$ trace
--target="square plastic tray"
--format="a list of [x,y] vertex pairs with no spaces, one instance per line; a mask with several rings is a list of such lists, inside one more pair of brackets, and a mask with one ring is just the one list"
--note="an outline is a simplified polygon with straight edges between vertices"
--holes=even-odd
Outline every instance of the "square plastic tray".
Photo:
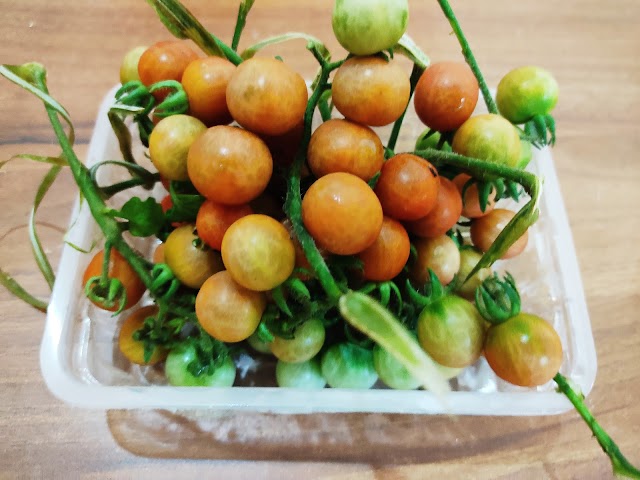
[[[83,272],[92,255],[84,254],[65,244],[48,314],[41,349],[41,369],[48,387],[60,399],[75,406],[103,409],[164,409],[168,410],[207,409],[296,414],[330,412],[378,412],[391,413],[481,415],[545,415],[561,413],[571,408],[570,403],[554,390],[552,382],[532,390],[515,387],[497,379],[483,359],[463,372],[451,382],[453,391],[443,404],[429,391],[398,391],[381,388],[366,390],[327,389],[310,391],[274,387],[273,366],[263,359],[256,361],[246,354],[237,359],[238,375],[235,386],[230,388],[177,388],[166,385],[160,368],[131,366],[119,353],[114,343],[121,319],[93,307],[83,298],[81,281]],[[496,263],[495,270],[507,268],[516,278],[523,297],[523,311],[537,314],[551,322],[561,336],[564,349],[564,359],[561,371],[575,382],[586,396],[591,390],[596,374],[595,349],[573,242],[550,150],[535,151],[529,170],[544,178],[544,190],[540,207],[540,219],[531,229],[527,248],[520,256],[504,265]],[[113,101],[115,89],[107,94],[101,106],[88,153],[87,165],[121,157],[106,114]],[[68,242],[87,249],[102,237],[87,207],[77,202],[74,208]],[[411,112],[405,121],[398,151],[409,150],[423,127]],[[150,255],[156,243],[135,240],[133,245],[140,251]],[[101,172],[101,182],[113,182],[119,172],[105,168]],[[142,163],[145,159],[142,145],[137,145],[135,153]],[[163,195],[160,187],[148,194]],[[121,195],[115,202],[123,202],[127,198]],[[141,302],[149,303],[151,299],[144,297]]]

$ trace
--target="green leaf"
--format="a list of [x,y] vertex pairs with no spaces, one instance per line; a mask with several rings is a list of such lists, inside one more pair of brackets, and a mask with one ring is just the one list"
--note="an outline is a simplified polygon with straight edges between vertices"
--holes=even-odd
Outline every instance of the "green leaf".
[[194,222],[201,206],[205,199],[195,189],[189,182],[176,182],[172,181],[170,184],[170,195],[174,206],[166,212],[167,219],[172,222]]
[[144,201],[137,197],[134,197],[125,203],[121,210],[113,213],[113,216],[128,220],[128,227],[129,231],[133,236],[144,237],[155,235],[163,225],[164,221],[164,215],[161,206],[152,198],[148,198]]
[[42,312],[46,312],[48,305],[46,302],[38,299],[25,290],[19,283],[8,274],[4,270],[0,269],[0,283],[12,294]]
[[256,0],[244,0],[240,3],[239,8],[231,47],[235,52],[239,44],[240,38],[246,24],[246,19],[255,1]]
[[60,157],[53,157],[43,156],[28,154],[17,154],[7,160],[1,161],[0,164],[0,169],[2,169],[5,165],[14,160],[29,160],[53,165],[57,165],[63,167],[68,166],[68,164],[64,158]]
[[108,117],[113,131],[117,138],[120,150],[124,160],[129,163],[136,163],[132,153],[132,140],[130,131],[119,114],[112,110],[108,111]]
[[407,57],[423,70],[429,67],[430,63],[430,59],[413,40],[409,35],[405,33],[393,48],[394,53],[399,53]]
[[245,60],[252,58],[257,52],[266,47],[297,39],[306,40],[308,45],[314,45],[320,53],[325,61],[330,61],[331,55],[326,46],[317,38],[306,33],[300,32],[289,32],[287,33],[267,38],[253,45],[242,52],[241,57]]

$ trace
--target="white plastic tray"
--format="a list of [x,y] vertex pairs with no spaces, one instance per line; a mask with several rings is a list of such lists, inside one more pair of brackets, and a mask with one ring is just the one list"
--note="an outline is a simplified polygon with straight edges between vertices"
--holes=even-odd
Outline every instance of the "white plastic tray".
[[[196,388],[179,388],[163,385],[162,375],[151,367],[130,366],[113,346],[120,320],[90,306],[82,296],[81,277],[90,257],[65,244],[48,314],[41,349],[41,369],[49,389],[62,400],[75,406],[103,409],[126,409],[157,408],[173,410],[191,409],[236,410],[279,413],[372,412],[429,414],[442,413],[480,415],[543,415],[563,413],[571,408],[570,403],[553,389],[552,382],[536,389],[525,389],[509,385],[495,377],[483,359],[467,369],[452,384],[453,390],[444,405],[429,391],[397,391],[385,389],[359,390],[331,389],[308,391],[268,387]],[[544,178],[544,191],[540,207],[540,219],[530,231],[529,244],[524,253],[505,265],[517,280],[523,297],[523,310],[541,315],[552,323],[562,338],[564,359],[561,371],[575,382],[586,396],[591,390],[596,374],[595,348],[572,238],[551,155],[548,149],[536,152],[528,169]],[[101,106],[89,149],[87,165],[120,157],[116,141],[109,124],[106,112],[113,101],[114,88],[105,98]],[[72,244],[86,248],[101,237],[87,208],[76,203],[72,216],[72,229],[68,238]],[[409,113],[399,145],[409,150],[422,128],[414,116]],[[153,244],[137,243],[139,251],[150,253]],[[239,366],[239,377],[253,365],[246,363]],[[114,175],[105,169],[103,181]],[[138,158],[145,159],[139,146]],[[502,269],[499,261],[494,268]]]

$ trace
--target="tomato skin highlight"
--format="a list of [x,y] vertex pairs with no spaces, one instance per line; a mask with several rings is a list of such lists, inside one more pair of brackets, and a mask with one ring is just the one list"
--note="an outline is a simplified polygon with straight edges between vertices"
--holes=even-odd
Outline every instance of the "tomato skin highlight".
[[293,271],[295,263],[295,248],[287,230],[280,222],[268,216],[257,214],[252,214],[243,217],[232,224],[224,235],[221,248],[222,257],[225,267],[234,280],[242,286],[253,291],[265,291],[273,289],[285,281]]
[[283,62],[273,58],[261,57],[255,57],[241,63],[236,69],[229,81],[226,92],[227,105],[232,116],[241,126],[253,132],[272,136],[281,135],[293,129],[303,117],[308,102],[308,91],[304,79]]
[[370,180],[381,168],[384,162],[384,148],[377,134],[369,127],[345,120],[333,119],[325,122],[316,129],[312,136],[309,144],[307,157],[310,169],[318,178],[330,173],[341,172],[350,173],[366,181]]
[[[110,253],[109,262],[108,277],[119,280],[122,284],[126,292],[126,303],[124,307],[125,310],[130,308],[140,300],[146,289],[145,285],[137,274],[122,255],[116,250],[112,248]],[[91,277],[101,276],[102,272],[102,266],[104,259],[104,249],[95,254],[85,270],[82,281],[83,289]],[[99,308],[109,311],[116,311],[120,307],[117,304],[110,308],[106,308],[105,306],[97,302],[91,302]]]
[[354,57],[348,60],[337,70],[332,85],[332,99],[337,110],[349,120],[365,125],[374,126],[383,126],[392,123],[402,115],[409,101],[410,95],[410,83],[408,75],[394,61],[388,62],[378,56],[372,57]]
[[209,200],[205,200],[199,209],[196,220],[196,227],[199,237],[211,248],[220,252],[224,235],[230,226],[236,221],[243,217],[253,213],[252,208],[248,205],[231,206],[218,204]]
[[[184,71],[189,64],[199,56],[190,48],[185,41],[160,41],[147,49],[141,56],[138,62],[138,72],[141,82],[148,87],[163,80],[174,80],[180,82]],[[164,99],[169,92],[165,89],[161,89],[154,92],[154,96],[158,102]]]
[[484,348],[484,354],[489,364],[498,377],[512,384],[525,387],[533,387],[545,384],[559,371],[563,358],[562,346],[560,338],[553,327],[543,319],[534,315],[521,313],[503,323],[491,327],[488,332]]
[[434,238],[446,234],[449,230],[455,226],[462,212],[462,199],[460,194],[456,187],[451,181],[444,177],[439,177],[439,186],[435,205],[431,212],[424,217],[406,224],[408,230],[418,236],[425,238]]
[[431,129],[441,132],[448,132],[459,128],[472,114],[477,104],[479,93],[479,85],[469,66],[465,63],[457,62],[439,62],[431,65],[422,75],[417,83],[414,95],[414,105],[416,113],[422,122]]
[[226,91],[228,83],[236,67],[229,61],[219,57],[212,56],[192,61],[186,68],[182,76],[181,82],[189,101],[189,113],[209,127],[217,125],[225,125],[231,122],[232,118],[226,102]]
[[545,115],[552,111],[557,102],[559,88],[557,82],[550,72],[539,67],[531,66],[523,66],[510,71],[499,82],[496,93],[496,103],[501,114],[511,122],[517,124],[525,123],[536,115]]
[[267,147],[261,139],[250,132],[235,127],[223,126],[214,126],[207,130],[195,140],[188,152],[187,164],[189,177],[197,190],[208,199],[224,205],[243,205],[258,197],[265,189],[271,177],[273,166],[271,155]]
[[439,183],[437,170],[428,161],[411,154],[404,153],[395,155],[386,162],[381,169],[381,173],[375,188],[375,192],[379,199],[385,214],[397,220],[417,220],[424,217],[432,211],[436,204],[438,193]]
[[446,295],[446,296],[425,307],[418,318],[417,329],[419,342],[425,351],[438,363],[446,367],[459,368],[471,365],[477,361],[482,352],[485,331],[484,326],[484,320],[473,304],[455,295]]
[[[495,209],[483,217],[481,217],[473,220],[470,230],[471,238],[474,245],[481,251],[486,252],[491,246],[497,237],[507,224],[516,214],[512,211],[504,209]],[[502,255],[501,259],[507,259],[512,258],[520,254],[526,248],[528,241],[528,230]]]
[[133,339],[133,334],[143,326],[146,318],[154,316],[158,313],[158,308],[154,305],[150,305],[139,309],[126,318],[121,327],[118,337],[118,343],[119,349],[124,356],[132,363],[140,365],[153,365],[163,360],[167,355],[167,351],[162,348],[156,347],[153,352],[148,362],[144,362],[144,342]]
[[429,269],[433,271],[442,285],[448,285],[453,279],[455,275],[460,269],[460,252],[454,241],[445,234],[439,237],[431,238],[417,239],[414,243],[417,255],[410,269],[410,276],[415,285],[421,287],[425,285],[430,280]]
[[377,238],[382,227],[383,217],[382,208],[378,199],[366,182],[355,176],[347,173],[333,173],[317,179],[307,191],[302,202],[302,217],[305,227],[320,246],[329,252],[340,255],[350,255],[359,253],[369,247]]
[[358,257],[364,264],[364,268],[363,275],[365,279],[372,281],[385,281],[390,280],[398,275],[402,270],[406,264],[410,254],[410,242],[409,237],[404,227],[397,221],[389,217],[384,217],[380,233],[373,244],[359,254]]
[[195,308],[197,318],[203,329],[213,337],[223,342],[234,343],[247,339],[256,329],[266,306],[266,299],[264,293],[249,290],[236,283],[227,271],[221,271],[211,276],[202,286],[196,298]]
[[452,147],[453,152],[467,156],[512,167],[516,167],[520,159],[521,149],[521,141],[516,129],[507,119],[495,114],[484,114],[471,117],[457,130],[453,138]]

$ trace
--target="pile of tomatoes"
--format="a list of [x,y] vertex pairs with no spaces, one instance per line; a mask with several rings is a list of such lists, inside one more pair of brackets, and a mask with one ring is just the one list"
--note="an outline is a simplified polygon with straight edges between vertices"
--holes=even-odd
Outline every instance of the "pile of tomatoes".
[[[173,211],[177,191],[190,191],[200,202],[196,213],[180,222],[169,220],[152,262],[166,265],[182,285],[176,294],[191,299],[198,325],[181,324],[169,338],[152,334],[158,306],[135,307],[146,290],[140,278],[115,249],[110,252],[108,277],[120,280],[126,292],[126,316],[117,339],[121,352],[132,364],[163,365],[171,385],[232,386],[236,375],[231,354],[211,368],[202,362],[202,337],[277,358],[277,384],[289,387],[320,388],[324,387],[371,388],[379,379],[390,388],[413,389],[421,386],[391,354],[336,319],[335,306],[326,305],[315,274],[283,208],[292,162],[305,141],[303,119],[310,97],[303,77],[283,60],[260,55],[236,65],[221,57],[201,57],[184,41],[165,41],[134,49],[125,56],[120,73],[122,83],[139,80],[147,87],[165,80],[179,81],[188,98],[188,112],[155,119],[147,153],[168,191],[161,204],[167,215]],[[425,352],[441,367],[442,374],[450,379],[484,355],[498,376],[517,385],[534,386],[548,382],[561,366],[562,349],[558,335],[544,319],[518,312],[506,321],[490,323],[473,304],[477,288],[493,274],[485,267],[463,282],[515,213],[496,205],[503,192],[451,168],[442,172],[416,153],[392,153],[372,128],[393,124],[411,107],[427,128],[416,144],[416,151],[433,148],[521,169],[530,161],[532,148],[515,126],[536,115],[548,114],[557,100],[557,85],[546,71],[532,67],[514,70],[501,82],[497,98],[501,114],[473,115],[479,96],[479,83],[466,62],[440,62],[428,66],[415,85],[399,62],[383,53],[361,51],[369,42],[351,42],[342,35],[340,18],[333,23],[342,44],[354,53],[333,73],[330,92],[334,116],[315,127],[304,151],[302,221],[332,272],[338,272],[345,288],[367,290],[382,301],[388,291],[399,292],[385,303],[411,328]],[[94,256],[85,273],[84,284],[101,275],[105,255],[103,250]],[[528,246],[526,232],[501,258],[518,256]],[[425,289],[435,282],[446,287],[439,297],[428,299]],[[287,310],[288,303],[305,307],[306,316],[298,321]],[[160,103],[168,92],[156,89],[155,100]],[[97,307],[117,310],[98,301]]]

